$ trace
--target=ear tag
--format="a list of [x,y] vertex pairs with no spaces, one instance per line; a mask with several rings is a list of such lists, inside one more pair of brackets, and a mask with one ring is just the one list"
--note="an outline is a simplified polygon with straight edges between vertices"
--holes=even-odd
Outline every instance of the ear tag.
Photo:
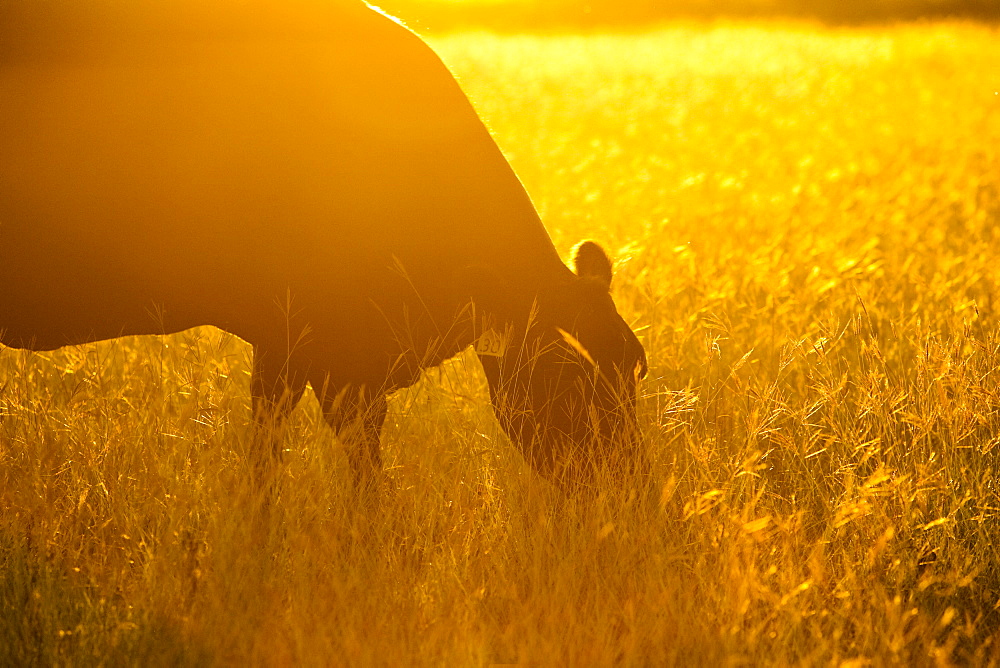
[[489,329],[481,335],[475,344],[475,351],[477,355],[483,356],[502,357],[506,352],[508,344],[507,337],[499,333],[493,329]]

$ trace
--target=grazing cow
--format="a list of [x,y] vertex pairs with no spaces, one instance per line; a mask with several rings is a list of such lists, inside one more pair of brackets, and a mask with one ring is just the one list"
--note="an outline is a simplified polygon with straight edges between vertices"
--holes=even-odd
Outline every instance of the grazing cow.
[[474,344],[487,376],[495,416],[535,468],[553,478],[584,460],[613,456],[643,462],[635,416],[636,383],[647,371],[644,350],[610,298],[611,264],[600,246],[586,241],[575,252],[575,272],[564,266],[521,184],[451,74],[427,44],[395,21],[355,0],[131,0],[6,0],[0,7],[0,339],[5,346],[41,350],[127,335],[166,333],[212,324],[253,343],[253,393],[256,415],[274,415],[293,405],[308,381],[320,397],[329,420],[349,445],[354,473],[362,479],[381,467],[379,437],[389,392],[412,385],[422,372]]

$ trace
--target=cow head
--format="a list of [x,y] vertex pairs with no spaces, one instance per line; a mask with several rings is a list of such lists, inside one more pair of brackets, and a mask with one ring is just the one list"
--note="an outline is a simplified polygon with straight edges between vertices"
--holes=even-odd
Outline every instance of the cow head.
[[649,467],[636,420],[637,382],[646,375],[647,365],[644,349],[625,321],[620,317],[610,294],[613,266],[601,246],[589,241],[579,244],[574,255],[575,272],[536,295],[524,317],[507,326],[506,339],[492,357],[487,350],[479,350],[489,384],[494,411],[505,431],[537,470],[560,483],[581,481],[602,466],[645,475]]

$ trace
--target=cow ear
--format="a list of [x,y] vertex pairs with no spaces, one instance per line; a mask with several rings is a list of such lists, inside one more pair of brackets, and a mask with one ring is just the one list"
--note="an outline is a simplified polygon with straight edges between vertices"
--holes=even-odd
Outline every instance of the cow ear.
[[573,262],[575,271],[579,277],[594,279],[600,282],[610,290],[612,279],[612,263],[608,256],[601,246],[594,242],[587,240],[577,245],[573,253]]

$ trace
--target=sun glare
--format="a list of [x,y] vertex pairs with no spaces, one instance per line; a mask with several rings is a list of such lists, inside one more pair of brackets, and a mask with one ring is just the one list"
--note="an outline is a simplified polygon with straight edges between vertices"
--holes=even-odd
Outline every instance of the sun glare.
[[[210,326],[167,336],[132,337],[33,354],[0,347],[0,665],[546,665],[563,666],[876,665],[997,665],[1000,585],[1000,375],[1000,261],[1000,33],[995,25],[956,21],[825,27],[817,23],[726,20],[583,31],[434,31],[426,39],[452,71],[526,189],[557,249],[567,260],[581,239],[599,239],[614,258],[613,302],[644,346],[649,365],[635,410],[654,475],[648,490],[606,473],[581,494],[568,494],[534,471],[497,421],[481,356],[470,348],[422,374],[420,382],[389,397],[382,437],[385,492],[376,504],[358,501],[347,447],[327,425],[313,384],[278,435],[274,468],[255,469],[249,344]],[[313,131],[333,114],[321,95],[283,96],[284,79],[269,87],[266,109],[246,98],[211,121],[163,92],[169,68],[134,79],[151,95],[142,103],[118,88],[106,96],[122,108],[179,109],[162,134],[128,126],[117,116],[78,116],[57,98],[38,113],[67,120],[64,142],[74,142],[85,120],[107,130],[121,154],[157,151],[195,186],[168,204],[196,215],[210,188],[231,188],[256,233],[281,246],[273,220],[309,220],[318,289],[339,269],[323,261],[334,208],[367,204],[369,191],[334,201],[325,161],[343,146]],[[243,162],[178,159],[177,139],[220,143],[221,132],[240,157],[258,140],[269,169],[289,137],[305,137],[289,179],[260,179],[249,189]],[[99,149],[80,142],[30,211],[69,199],[76,184],[117,168],[132,186],[148,177],[87,159]],[[139,245],[122,225],[97,240],[140,267],[149,245],[185,241],[172,220]],[[101,191],[92,220],[109,211],[137,226],[134,186]],[[254,198],[267,188],[318,194],[325,208],[257,207]],[[28,99],[32,78],[0,59],[0,103]],[[216,287],[182,262],[173,262],[176,280],[201,295]],[[249,232],[220,240],[214,264],[236,263]],[[310,124],[278,123],[284,134],[255,135],[264,122],[296,113]],[[477,337],[482,357],[503,356],[509,340]],[[322,88],[326,62],[311,58],[300,76]],[[70,230],[57,242],[70,249],[95,242],[87,230]],[[462,224],[462,242],[491,214],[481,208]],[[424,0],[444,5],[485,6],[507,0]],[[422,192],[422,173],[387,185]],[[266,71],[268,50],[242,47]],[[351,95],[379,86],[356,74]],[[461,174],[435,194],[461,194]],[[14,188],[0,179],[0,214]],[[591,357],[575,334],[565,350]],[[393,144],[380,153],[390,165],[402,151]],[[499,263],[517,259],[485,242]],[[236,307],[249,286],[224,295]],[[378,131],[397,138],[406,130],[385,124]],[[54,156],[67,146],[44,136]],[[364,356],[337,350],[346,365]]]

